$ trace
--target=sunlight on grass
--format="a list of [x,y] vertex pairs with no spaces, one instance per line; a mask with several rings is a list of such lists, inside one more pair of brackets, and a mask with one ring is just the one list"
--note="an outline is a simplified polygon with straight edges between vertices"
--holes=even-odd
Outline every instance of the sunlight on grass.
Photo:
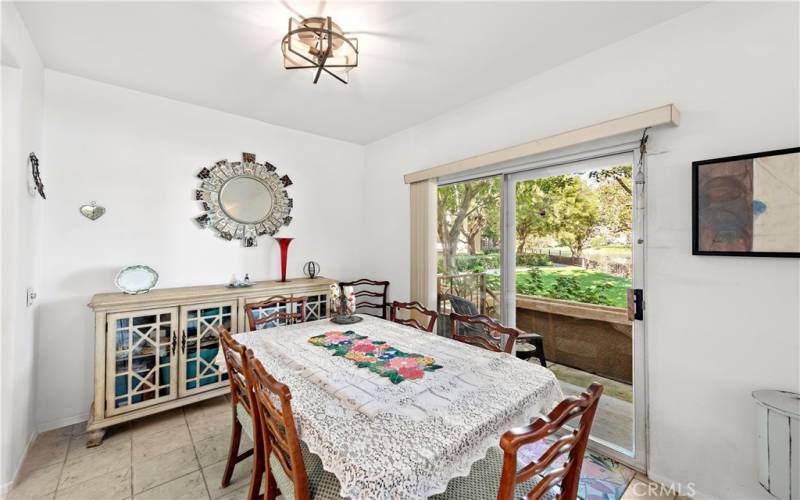
[[[542,283],[546,289],[550,289],[558,276],[570,276],[576,279],[580,287],[588,287],[606,282],[610,287],[606,294],[607,300],[606,305],[623,308],[627,306],[627,289],[631,287],[631,283],[629,279],[604,273],[571,266],[546,266],[538,268],[542,271]],[[516,277],[518,289],[531,279],[526,269],[525,271],[518,271]],[[547,297],[549,296],[545,293],[540,296]]]

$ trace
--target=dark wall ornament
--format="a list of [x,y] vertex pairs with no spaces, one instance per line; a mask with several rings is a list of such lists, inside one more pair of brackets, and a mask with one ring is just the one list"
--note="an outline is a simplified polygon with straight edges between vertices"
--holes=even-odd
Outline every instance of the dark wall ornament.
[[255,154],[243,153],[241,162],[218,161],[212,166],[201,169],[196,176],[202,181],[200,187],[194,191],[194,199],[201,202],[204,213],[194,219],[202,227],[215,229],[220,237],[226,240],[240,240],[245,247],[255,247],[259,236],[273,236],[283,225],[288,225],[291,220],[290,212],[293,206],[293,200],[289,197],[285,188],[293,183],[287,175],[279,176],[274,166],[268,163],[257,163]]
[[47,199],[44,192],[44,187],[41,178],[39,168],[39,161],[35,153],[31,152],[29,155],[28,162],[31,167],[31,174],[33,181],[34,185],[32,186],[31,193],[33,196],[37,191],[43,199]]
[[313,261],[309,261],[304,264],[303,268],[303,272],[305,276],[312,279],[317,277],[320,273],[320,266],[318,262]]

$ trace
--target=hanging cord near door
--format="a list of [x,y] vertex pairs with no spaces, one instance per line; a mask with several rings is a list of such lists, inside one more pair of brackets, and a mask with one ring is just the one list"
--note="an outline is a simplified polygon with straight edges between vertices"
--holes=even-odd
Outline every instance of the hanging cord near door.
[[639,166],[639,171],[641,171],[644,158],[647,152],[647,144],[649,137],[648,133],[649,127],[643,130],[642,136],[640,140],[639,149],[640,153]]
[[634,176],[634,181],[636,196],[636,209],[637,213],[635,218],[636,224],[637,244],[644,244],[643,224],[643,220],[645,205],[644,192],[645,194],[645,176],[644,169],[647,153],[647,144],[649,137],[648,133],[649,127],[644,129],[639,145],[639,156],[637,170]]

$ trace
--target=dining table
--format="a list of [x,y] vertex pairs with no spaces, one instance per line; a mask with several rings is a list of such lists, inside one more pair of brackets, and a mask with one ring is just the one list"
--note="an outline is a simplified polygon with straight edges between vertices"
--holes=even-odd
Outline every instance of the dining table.
[[235,334],[233,339],[250,349],[270,374],[290,388],[298,435],[311,452],[319,456],[325,470],[335,475],[341,486],[340,496],[356,500],[423,499],[446,490],[449,481],[455,477],[469,475],[472,464],[485,457],[490,447],[497,446],[502,435],[511,428],[530,423],[534,418],[552,409],[564,396],[552,371],[503,352],[495,352],[372,316],[362,315],[363,321],[349,325],[338,325],[327,319]]

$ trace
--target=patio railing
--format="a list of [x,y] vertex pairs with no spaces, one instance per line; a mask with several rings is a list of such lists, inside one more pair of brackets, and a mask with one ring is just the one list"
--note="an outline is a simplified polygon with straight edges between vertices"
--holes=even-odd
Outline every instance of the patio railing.
[[455,295],[463,298],[477,305],[479,310],[480,314],[491,314],[498,302],[498,298],[495,292],[487,287],[486,278],[486,274],[481,272],[477,273],[462,273],[450,275],[437,275],[437,310],[442,313],[450,313],[450,305],[447,296],[449,294]]

